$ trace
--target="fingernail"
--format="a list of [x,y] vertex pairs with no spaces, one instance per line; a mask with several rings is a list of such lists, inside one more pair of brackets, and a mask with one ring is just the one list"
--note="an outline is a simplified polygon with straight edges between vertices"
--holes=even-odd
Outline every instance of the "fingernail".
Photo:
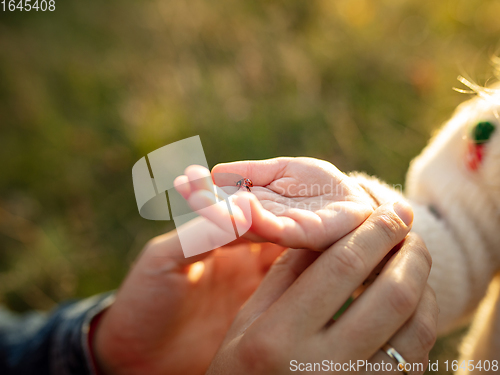
[[413,212],[411,207],[407,202],[403,201],[398,201],[394,203],[393,207],[395,212],[408,227],[412,222],[413,220]]

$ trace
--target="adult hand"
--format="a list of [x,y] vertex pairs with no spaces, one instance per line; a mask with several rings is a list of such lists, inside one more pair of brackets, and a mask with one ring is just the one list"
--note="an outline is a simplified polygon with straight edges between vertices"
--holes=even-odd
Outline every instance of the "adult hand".
[[[361,361],[390,364],[396,370],[396,363],[379,349],[388,341],[411,365],[421,364],[421,368],[409,373],[422,373],[426,367],[428,352],[434,344],[438,311],[435,297],[427,282],[432,260],[423,242],[413,235],[407,236],[412,218],[411,208],[403,203],[382,205],[358,228],[320,254],[305,250],[289,250],[274,264],[257,290],[238,314],[207,374],[289,374],[291,370],[305,370],[307,363],[345,363]],[[401,243],[400,248],[385,266],[379,276],[349,307],[334,323],[332,317],[349,297],[391,249]],[[366,368],[359,368],[360,372],[367,373]]]
[[[270,244],[253,244],[243,240],[197,257],[185,258],[175,231],[152,240],[145,249],[118,292],[114,303],[105,313],[98,325],[93,346],[98,365],[103,374],[138,374],[142,375],[169,374],[204,374],[215,354],[240,307],[254,291],[276,257],[282,252],[283,248]],[[196,223],[192,230],[196,235]],[[193,263],[203,259],[203,263]]]
[[[251,229],[242,237],[257,241],[270,241],[287,247],[323,250],[358,226],[372,213],[376,203],[356,182],[341,172],[329,162],[311,158],[280,158],[258,161],[244,161],[218,165],[213,168],[212,175],[215,184],[227,190],[227,185],[235,190],[235,175],[251,179],[253,183],[251,194],[241,189],[234,199],[233,216],[237,226]],[[184,175],[177,178],[175,183],[177,189],[189,203],[192,209],[199,212],[228,232],[234,232],[233,226],[227,220],[222,206],[216,206],[212,183],[205,178],[211,174],[202,166],[192,166],[187,168]]]

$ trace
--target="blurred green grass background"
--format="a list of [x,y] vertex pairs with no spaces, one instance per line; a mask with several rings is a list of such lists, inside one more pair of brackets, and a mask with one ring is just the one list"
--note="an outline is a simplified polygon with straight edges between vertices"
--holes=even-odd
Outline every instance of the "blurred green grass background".
[[[131,179],[131,168],[135,161],[154,149],[189,136],[200,135],[209,165],[235,160],[268,158],[278,156],[309,156],[329,160],[344,171],[361,170],[378,176],[390,183],[403,183],[408,163],[422,149],[431,134],[466,96],[452,91],[458,74],[466,73],[482,84],[492,75],[487,59],[498,50],[500,1],[454,0],[423,2],[416,0],[387,0],[373,3],[367,0],[268,1],[234,2],[225,0],[147,1],[123,0],[56,1],[56,12],[0,12],[0,158],[2,162],[0,182],[0,302],[17,311],[49,308],[59,301],[74,297],[84,297],[117,287],[146,240],[173,228],[172,223],[145,221],[138,215]],[[439,342],[431,358],[453,359],[460,333]]]

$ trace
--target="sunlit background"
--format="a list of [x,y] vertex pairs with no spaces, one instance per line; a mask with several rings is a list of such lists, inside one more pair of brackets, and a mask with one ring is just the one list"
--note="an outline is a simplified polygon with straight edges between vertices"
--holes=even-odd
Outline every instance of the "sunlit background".
[[[117,287],[146,240],[173,228],[172,223],[146,221],[139,216],[132,187],[131,168],[135,161],[154,149],[189,136],[200,135],[210,167],[220,162],[281,156],[309,156],[329,160],[343,170],[362,170],[393,183],[403,183],[409,161],[418,154],[431,134],[467,96],[452,91],[458,74],[465,74],[482,84],[492,76],[488,58],[498,51],[500,30],[500,1],[450,0],[427,2],[416,0],[388,0],[376,2],[365,0],[259,0],[246,2],[221,0],[146,1],[118,0],[56,1],[56,12],[0,12],[0,302],[17,311],[52,308],[58,301],[95,294]],[[431,358],[454,359],[459,334],[439,342]]]

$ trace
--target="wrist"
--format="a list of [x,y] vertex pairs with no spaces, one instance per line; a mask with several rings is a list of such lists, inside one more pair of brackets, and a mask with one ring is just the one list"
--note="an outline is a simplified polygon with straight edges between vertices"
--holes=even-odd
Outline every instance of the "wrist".
[[144,361],[144,357],[134,344],[137,342],[129,337],[130,329],[124,329],[125,323],[117,317],[116,306],[115,304],[106,311],[101,316],[99,320],[95,322],[94,336],[91,343],[91,351],[96,375],[120,375],[143,374],[149,374],[153,373],[148,367],[148,363]]
[[96,375],[105,375],[110,373],[106,372],[103,371],[103,366],[98,359],[100,356],[97,355],[97,349],[95,344],[96,340],[96,334],[100,323],[106,311],[105,309],[101,312],[93,317],[91,321],[89,326],[89,330],[87,340],[88,348],[89,346],[90,359],[93,370]]
[[94,367],[96,375],[115,375],[122,374],[121,368],[123,368],[120,359],[127,357],[126,353],[122,353],[123,348],[120,344],[120,340],[112,333],[116,331],[112,321],[114,317],[113,314],[114,312],[112,307],[104,312],[93,322],[94,326],[94,334],[91,339],[90,345]]

